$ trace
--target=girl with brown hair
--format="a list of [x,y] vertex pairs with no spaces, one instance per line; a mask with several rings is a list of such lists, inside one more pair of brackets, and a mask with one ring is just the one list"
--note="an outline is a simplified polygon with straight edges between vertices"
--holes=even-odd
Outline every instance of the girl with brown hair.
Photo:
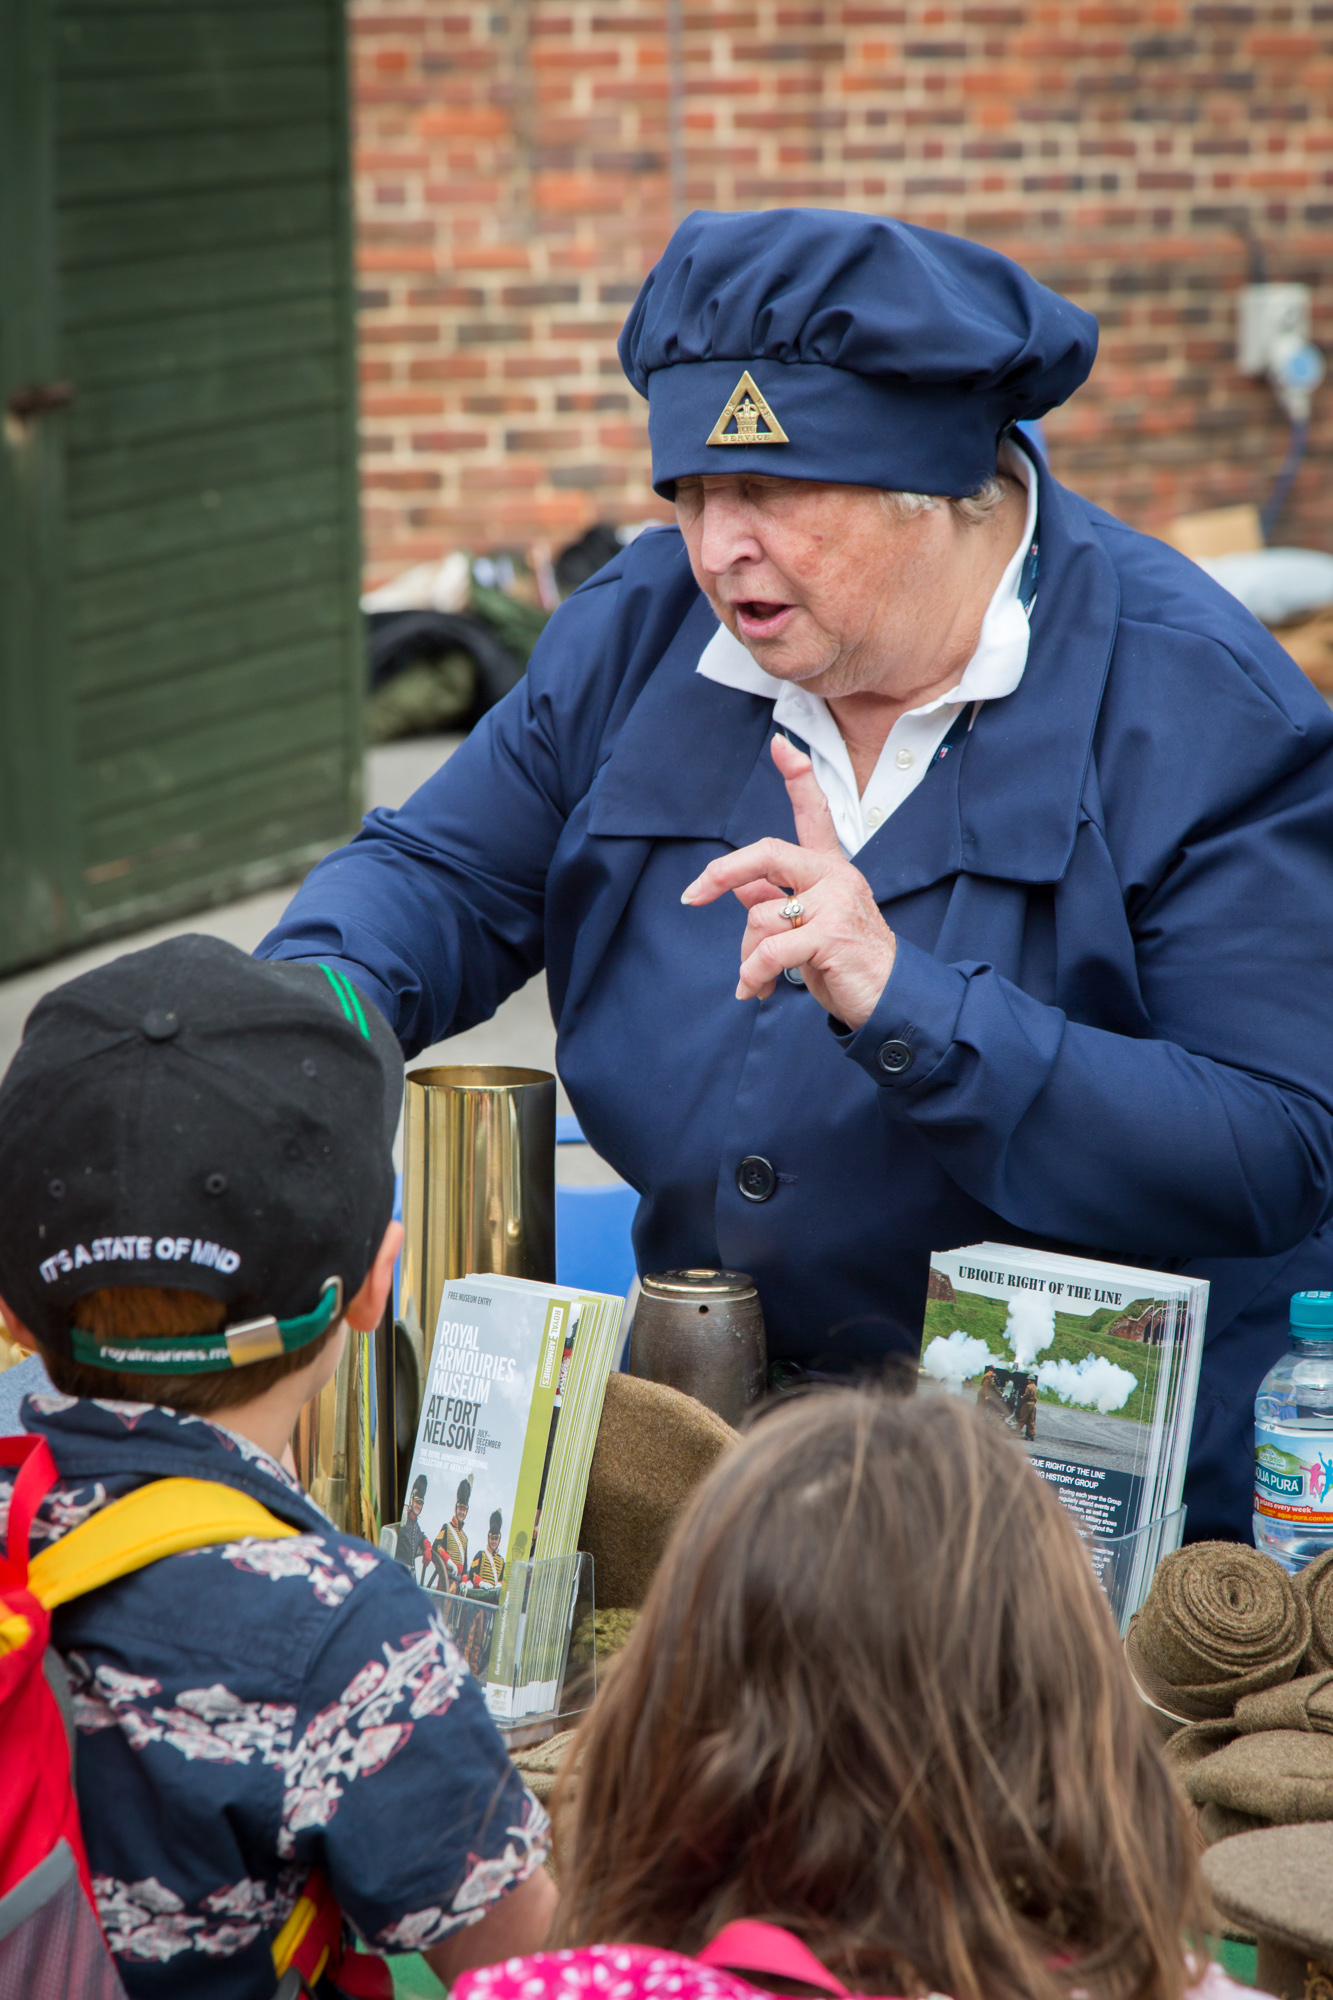
[[[985,2000],[1179,2000],[1201,1976],[1206,1907],[1189,1828],[1122,1662],[1116,1629],[1069,1518],[1008,1436],[950,1399],[896,1398],[850,1390],[806,1397],[766,1417],[713,1471],[677,1528],[636,1627],[585,1725],[578,1777],[558,1797],[561,1899],[556,1945],[641,1945],[694,1955],[737,1919],[783,1926],[854,1992]],[[532,2000],[586,1986],[577,1949],[468,1977],[473,2000],[509,1969]]]

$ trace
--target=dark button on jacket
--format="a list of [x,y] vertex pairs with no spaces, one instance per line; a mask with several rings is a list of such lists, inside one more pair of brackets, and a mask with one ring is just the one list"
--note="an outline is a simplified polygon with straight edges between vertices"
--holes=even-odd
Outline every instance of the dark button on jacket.
[[737,1170],[736,1181],[740,1193],[748,1201],[758,1203],[767,1201],[774,1193],[777,1183],[777,1175],[771,1162],[760,1155],[750,1155],[742,1160]]

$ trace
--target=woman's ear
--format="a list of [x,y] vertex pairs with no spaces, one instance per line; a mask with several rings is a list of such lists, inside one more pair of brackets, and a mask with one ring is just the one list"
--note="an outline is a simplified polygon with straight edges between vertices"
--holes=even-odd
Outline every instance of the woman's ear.
[[394,1266],[404,1238],[404,1230],[401,1222],[393,1221],[388,1226],[371,1268],[357,1293],[347,1304],[344,1315],[350,1327],[363,1332],[372,1331],[379,1323],[391,1290]]

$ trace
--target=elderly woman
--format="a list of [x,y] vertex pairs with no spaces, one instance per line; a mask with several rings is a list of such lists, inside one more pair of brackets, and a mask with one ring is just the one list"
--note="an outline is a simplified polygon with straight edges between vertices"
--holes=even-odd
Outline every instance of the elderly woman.
[[1013,430],[1071,395],[1092,365],[1095,323],[993,251],[883,218],[792,210],[689,218],[645,284],[620,341],[627,376],[648,399],[655,487],[676,505],[678,530],[647,533],[556,613],[519,687],[401,812],[372,814],[358,838],[315,870],[264,951],[333,962],[386,1013],[409,1052],[477,1023],[544,964],[559,1032],[559,1068],[589,1139],[643,1195],[634,1236],[641,1269],[722,1264],[755,1275],[775,1357],[836,1374],[917,1345],[930,1251],[989,1238],[1071,1248],[1209,1276],[1213,1299],[1187,1495],[1193,1534],[1248,1533],[1252,1392],[1283,1341],[1289,1292],[1333,1284],[1333,1033],[1333,718],[1273,639],[1191,563],[1064,490]]

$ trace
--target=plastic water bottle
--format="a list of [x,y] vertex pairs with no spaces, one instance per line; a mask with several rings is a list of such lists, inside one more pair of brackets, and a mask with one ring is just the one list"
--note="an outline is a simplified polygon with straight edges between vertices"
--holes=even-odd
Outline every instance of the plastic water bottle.
[[1333,1291],[1310,1291],[1293,1294],[1290,1309],[1291,1349],[1273,1366],[1260,1384],[1255,1403],[1255,1473],[1253,1530],[1255,1544],[1293,1573],[1333,1545]]

